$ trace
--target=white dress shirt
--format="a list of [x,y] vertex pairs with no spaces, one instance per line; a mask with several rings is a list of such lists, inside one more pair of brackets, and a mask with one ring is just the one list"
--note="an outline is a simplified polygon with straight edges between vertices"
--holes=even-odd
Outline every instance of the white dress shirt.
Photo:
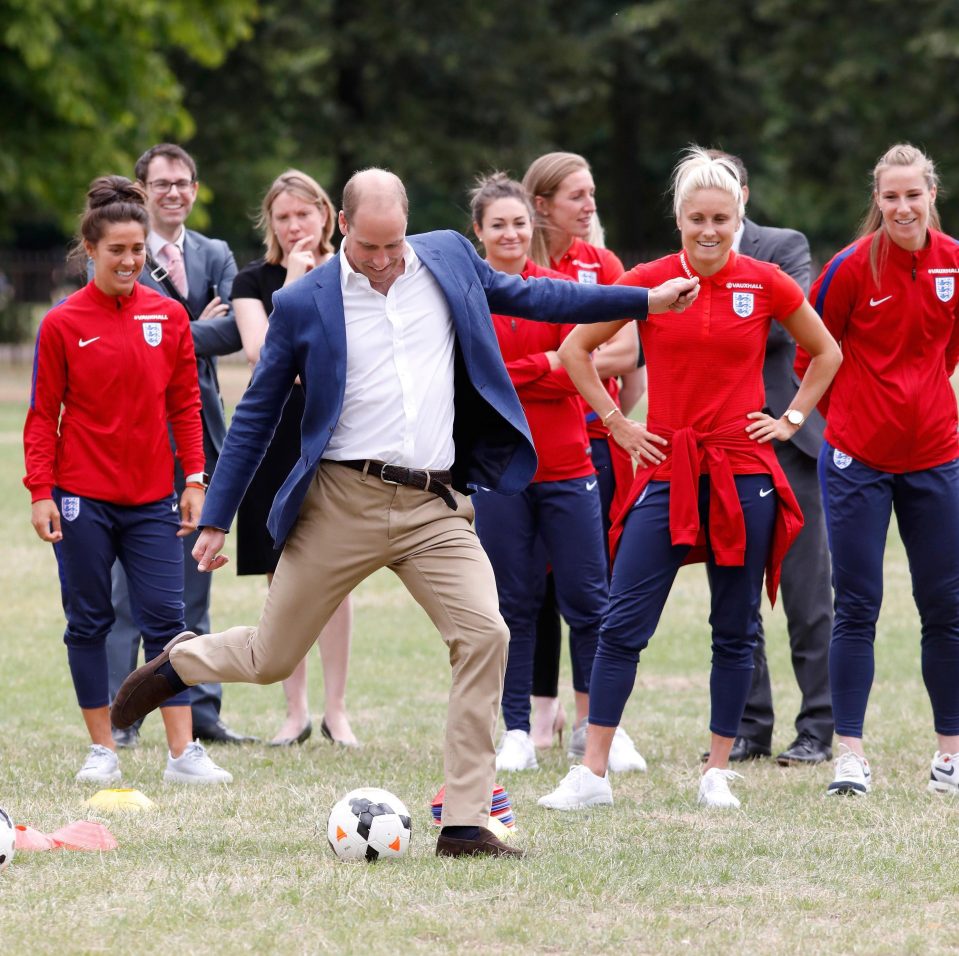
[[405,467],[444,470],[451,468],[454,457],[453,429],[454,329],[449,307],[434,277],[406,243],[403,273],[395,280],[385,296],[372,289],[368,278],[352,269],[344,252],[340,257],[341,285],[346,327],[347,355],[344,406],[323,457],[334,460],[374,459]]

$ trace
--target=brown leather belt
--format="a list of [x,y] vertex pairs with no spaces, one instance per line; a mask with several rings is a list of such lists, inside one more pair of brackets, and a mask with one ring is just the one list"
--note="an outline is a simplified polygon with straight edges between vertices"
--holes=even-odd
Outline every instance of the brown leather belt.
[[366,474],[372,475],[385,483],[418,488],[431,493],[442,499],[452,511],[458,509],[457,503],[451,492],[452,475],[450,471],[434,471],[422,469],[412,469],[374,460],[331,460],[336,463]]

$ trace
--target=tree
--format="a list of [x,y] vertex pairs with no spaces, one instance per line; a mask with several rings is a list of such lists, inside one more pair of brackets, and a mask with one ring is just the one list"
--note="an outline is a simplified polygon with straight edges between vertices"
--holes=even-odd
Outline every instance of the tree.
[[14,217],[53,216],[70,229],[88,183],[94,176],[108,172],[132,173],[133,162],[146,145],[166,139],[187,140],[194,132],[192,119],[183,106],[184,91],[168,60],[172,49],[212,69],[221,63],[230,47],[249,35],[257,0],[4,0],[0,0],[0,123],[0,234],[8,233]]

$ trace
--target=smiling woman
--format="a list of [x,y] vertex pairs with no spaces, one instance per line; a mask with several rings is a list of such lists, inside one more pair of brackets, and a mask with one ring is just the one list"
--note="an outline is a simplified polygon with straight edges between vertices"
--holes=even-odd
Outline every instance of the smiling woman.
[[[673,178],[674,206],[682,247],[678,253],[635,268],[620,278],[620,284],[651,284],[678,275],[700,279],[700,296],[682,315],[638,324],[650,378],[648,426],[625,418],[604,388],[590,358],[590,352],[625,324],[621,322],[577,327],[561,346],[558,354],[586,400],[609,426],[613,438],[635,458],[639,467],[626,505],[615,518],[611,542],[615,555],[608,610],[604,618],[590,684],[589,719],[584,765],[573,768],[557,789],[540,800],[541,805],[564,811],[613,802],[606,773],[615,732],[634,683],[639,657],[653,635],[680,564],[706,559],[711,595],[710,752],[699,787],[699,804],[718,809],[740,806],[729,789],[728,759],[750,689],[759,605],[764,577],[771,600],[775,599],[781,559],[801,528],[803,516],[769,442],[791,437],[828,386],[842,357],[797,283],[776,267],[732,252],[732,240],[744,213],[739,175],[731,163],[694,146],[677,166]],[[778,320],[814,358],[788,413],[778,420],[764,413],[762,369],[770,323]]]
[[[27,488],[31,491],[33,525],[40,539],[52,543],[58,563],[67,627],[64,640],[75,691],[92,744],[77,780],[98,784],[116,782],[121,776],[110,727],[106,639],[115,618],[111,602],[111,568],[118,557],[126,571],[148,660],[184,627],[182,549],[176,538],[195,529],[204,498],[204,455],[195,356],[186,312],[180,305],[136,282],[144,263],[148,219],[142,187],[120,176],[107,176],[92,183],[77,245],[93,262],[93,280],[47,313],[38,330],[33,388],[24,431]],[[172,699],[163,713],[170,753],[164,779],[196,783],[231,780],[193,741],[190,709],[185,696]],[[172,429],[180,462],[190,479],[178,503],[173,490],[173,463],[167,427]]]
[[[825,403],[827,423],[819,467],[833,569],[835,612],[829,664],[836,729],[841,751],[828,793],[864,794],[871,788],[871,773],[863,748],[864,719],[873,679],[876,627],[883,596],[883,559],[891,511],[895,509],[913,580],[913,593],[921,620],[922,671],[931,705],[938,748],[931,760],[929,788],[959,793],[954,764],[959,760],[959,476],[956,399],[949,380],[959,361],[959,244],[940,231],[936,206],[938,179],[932,160],[910,144],[897,144],[882,155],[873,172],[873,189],[859,239],[831,259],[809,294],[847,358]],[[807,362],[800,353],[796,366],[801,370]]]

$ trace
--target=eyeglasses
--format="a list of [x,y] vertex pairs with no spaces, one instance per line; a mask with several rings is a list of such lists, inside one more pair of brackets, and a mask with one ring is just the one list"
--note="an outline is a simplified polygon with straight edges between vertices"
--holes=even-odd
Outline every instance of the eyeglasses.
[[148,182],[147,185],[153,192],[160,194],[168,193],[172,188],[176,188],[179,192],[186,192],[195,182],[195,180],[182,179],[174,181],[169,181],[161,179]]

